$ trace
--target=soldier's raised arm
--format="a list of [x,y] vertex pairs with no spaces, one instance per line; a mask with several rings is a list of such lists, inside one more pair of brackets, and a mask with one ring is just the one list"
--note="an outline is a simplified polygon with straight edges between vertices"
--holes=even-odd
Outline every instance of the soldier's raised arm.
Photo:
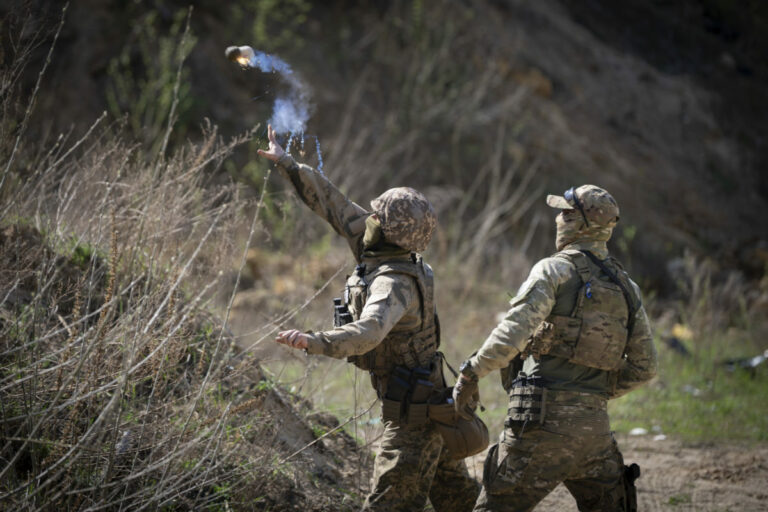
[[321,173],[310,166],[298,163],[286,153],[277,141],[275,132],[269,124],[268,128],[269,148],[265,150],[259,149],[258,154],[276,163],[279,171],[291,183],[300,199],[319,216],[328,222],[336,232],[346,239],[358,262],[362,259],[362,240],[365,230],[365,220],[371,213],[349,199],[341,192]]

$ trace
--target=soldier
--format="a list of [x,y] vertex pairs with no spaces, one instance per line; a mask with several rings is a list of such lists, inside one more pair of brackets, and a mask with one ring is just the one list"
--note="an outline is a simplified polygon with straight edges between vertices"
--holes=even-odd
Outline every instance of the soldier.
[[288,179],[303,202],[329,223],[335,231],[347,240],[358,264],[353,275],[347,279],[343,304],[337,305],[339,321],[333,330],[309,333],[292,330],[279,332],[275,341],[307,352],[341,359],[346,358],[355,365],[370,372],[372,384],[383,403],[384,431],[375,463],[371,492],[365,501],[364,510],[415,511],[423,509],[428,496],[436,511],[470,511],[477,497],[480,485],[470,477],[463,460],[453,460],[445,448],[440,434],[427,417],[427,402],[441,395],[444,400],[446,387],[442,372],[442,355],[438,352],[439,330],[435,308],[432,270],[418,253],[426,248],[436,226],[436,217],[430,203],[421,193],[406,187],[389,189],[371,202],[372,211],[368,211],[348,199],[319,172],[309,166],[296,163],[279,145],[270,125],[268,150],[259,150],[259,154],[275,162],[282,175]]
[[547,196],[547,205],[561,210],[556,219],[558,253],[539,261],[510,303],[512,307],[476,353],[461,365],[459,380],[453,391],[458,412],[474,399],[479,379],[496,369],[501,369],[502,382],[510,397],[508,417],[498,443],[489,450],[484,469],[483,486],[474,511],[529,511],[562,481],[575,498],[580,510],[623,511],[636,510],[635,478],[640,475],[637,465],[626,467],[611,432],[606,407],[607,399],[619,397],[653,378],[658,363],[649,325],[641,300],[639,289],[616,260],[609,256],[606,244],[619,218],[618,204],[608,192],[590,184],[567,190],[563,196]]

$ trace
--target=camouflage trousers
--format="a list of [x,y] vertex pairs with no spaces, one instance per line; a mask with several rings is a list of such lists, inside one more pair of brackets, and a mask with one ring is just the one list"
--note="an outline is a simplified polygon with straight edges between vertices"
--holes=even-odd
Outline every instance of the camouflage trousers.
[[560,483],[564,484],[576,500],[579,511],[620,511],[626,508],[623,475],[623,458],[611,433],[604,399],[579,393],[552,392],[547,402],[544,424],[524,425],[508,421],[498,443],[490,449],[485,463],[482,489],[474,511],[530,511]]
[[425,508],[428,497],[436,512],[450,512],[471,511],[479,492],[479,485],[469,474],[463,460],[449,460],[443,447],[443,440],[435,427],[430,422],[416,427],[400,427],[387,423],[380,444],[380,448],[375,460],[371,491],[362,509],[366,511],[419,511]]

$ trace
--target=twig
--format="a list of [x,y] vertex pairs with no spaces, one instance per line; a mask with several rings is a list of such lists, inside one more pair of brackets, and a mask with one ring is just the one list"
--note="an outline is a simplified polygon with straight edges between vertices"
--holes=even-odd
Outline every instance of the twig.
[[181,80],[181,75],[184,62],[186,58],[184,46],[190,29],[190,22],[193,8],[190,4],[188,11],[185,30],[179,45],[179,50],[181,54],[179,61],[173,92],[173,99],[168,120],[168,124],[161,148],[158,154],[158,162],[164,157],[172,130],[175,123],[175,113],[178,103],[178,93]]
[[24,117],[15,142],[14,147],[3,171],[2,179],[0,177],[0,193],[2,193],[3,186],[5,182],[10,168],[13,162],[22,138],[25,134],[29,119],[35,104],[36,97],[39,90],[42,79],[51,61],[52,54],[64,23],[66,13],[69,3],[66,3],[62,10],[61,19],[45,61],[43,67],[38,75],[37,81],[31,97],[26,109]]

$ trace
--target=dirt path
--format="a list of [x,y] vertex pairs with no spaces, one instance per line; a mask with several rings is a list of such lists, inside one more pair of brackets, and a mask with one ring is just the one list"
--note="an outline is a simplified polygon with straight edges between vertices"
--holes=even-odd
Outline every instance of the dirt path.
[[[638,482],[639,511],[703,511],[707,512],[742,511],[768,511],[768,445],[755,446],[739,445],[687,445],[675,440],[654,441],[650,436],[635,437],[621,436],[618,441],[627,463],[636,462],[641,466],[642,475]],[[534,512],[574,512],[578,510],[574,501],[564,486],[560,485],[536,508]],[[472,470],[479,475],[484,454],[473,458]]]

